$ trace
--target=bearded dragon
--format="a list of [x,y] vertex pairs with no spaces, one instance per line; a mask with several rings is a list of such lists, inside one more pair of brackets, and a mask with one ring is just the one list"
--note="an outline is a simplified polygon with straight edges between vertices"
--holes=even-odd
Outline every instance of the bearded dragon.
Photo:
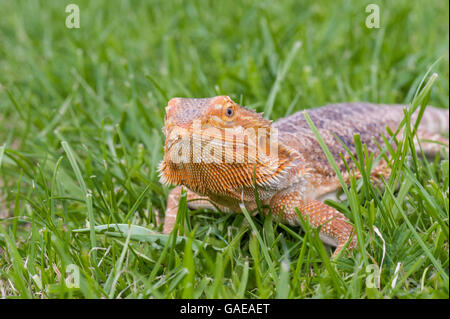
[[[170,233],[174,228],[182,187],[186,187],[188,207],[192,209],[206,208],[213,209],[217,208],[225,212],[241,212],[241,204],[249,211],[257,210],[256,195],[266,211],[270,211],[283,223],[291,225],[301,225],[295,207],[312,227],[319,227],[319,235],[324,243],[336,247],[333,256],[337,256],[345,245],[351,250],[356,246],[356,235],[351,222],[339,211],[323,203],[324,199],[334,195],[342,186],[301,112],[273,122],[264,118],[262,114],[239,105],[226,95],[208,98],[173,98],[168,102],[163,130],[165,137],[164,157],[159,167],[161,183],[177,186],[168,195],[163,233]],[[355,153],[354,135],[359,134],[362,143],[367,145],[367,150],[377,156],[381,150],[377,147],[383,143],[382,135],[387,136],[386,126],[395,131],[404,117],[403,105],[378,105],[367,103],[341,103],[308,110],[309,115],[328,147],[345,179],[349,179],[345,163],[340,156],[341,153],[350,167],[354,167],[342,143],[346,145],[351,152]],[[439,133],[449,131],[448,110],[427,107],[416,135],[421,139],[438,141],[448,146],[448,140]],[[385,160],[380,160],[372,170],[372,178],[389,176],[390,170]],[[422,142],[422,148],[426,154],[434,154],[442,149],[442,145]]]

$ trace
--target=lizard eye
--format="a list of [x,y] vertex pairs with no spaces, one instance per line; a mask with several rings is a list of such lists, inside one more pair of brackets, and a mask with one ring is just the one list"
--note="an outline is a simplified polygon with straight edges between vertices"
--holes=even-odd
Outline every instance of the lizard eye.
[[226,115],[229,117],[232,117],[234,113],[234,111],[232,107],[228,107],[226,111]]

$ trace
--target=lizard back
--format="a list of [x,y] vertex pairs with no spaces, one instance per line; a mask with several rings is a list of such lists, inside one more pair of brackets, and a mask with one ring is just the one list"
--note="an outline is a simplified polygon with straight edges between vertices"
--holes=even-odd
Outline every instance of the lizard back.
[[[368,103],[342,103],[328,105],[314,109],[306,110],[323,138],[341,171],[345,171],[345,165],[339,154],[342,153],[350,166],[350,157],[344,147],[335,136],[339,138],[353,154],[357,151],[354,142],[354,135],[359,133],[362,143],[367,145],[367,150],[377,156],[380,152],[377,144],[383,145],[382,133],[388,138],[386,126],[395,131],[400,123],[404,116],[403,109],[405,105],[380,105]],[[278,129],[280,142],[298,151],[304,160],[318,173],[324,176],[334,176],[335,174],[309,126],[306,121],[302,111],[276,121],[273,126]],[[419,127],[420,132],[436,133],[440,131],[448,131],[448,110],[440,110],[428,106]],[[413,122],[416,118],[417,112],[413,116]]]

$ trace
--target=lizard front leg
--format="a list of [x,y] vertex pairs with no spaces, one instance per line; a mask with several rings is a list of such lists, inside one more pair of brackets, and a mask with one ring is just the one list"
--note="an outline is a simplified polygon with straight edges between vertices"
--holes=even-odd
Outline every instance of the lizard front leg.
[[271,199],[270,204],[273,214],[277,216],[281,215],[281,221],[293,225],[301,225],[295,209],[296,206],[305,221],[308,221],[313,228],[321,227],[319,233],[321,240],[327,244],[336,247],[333,257],[337,255],[347,243],[350,240],[348,247],[351,251],[356,245],[356,237],[352,226],[344,215],[335,209],[317,200],[313,199],[304,198],[298,190],[287,190],[277,194]]
[[[163,231],[164,234],[168,234],[173,230],[175,223],[178,210],[178,207],[181,195],[182,186],[178,186],[171,190],[169,194],[165,213],[165,217]],[[207,196],[201,196],[190,190],[185,187],[187,198],[187,202],[188,208],[193,209],[198,209],[202,208],[216,210],[215,206],[211,203]]]

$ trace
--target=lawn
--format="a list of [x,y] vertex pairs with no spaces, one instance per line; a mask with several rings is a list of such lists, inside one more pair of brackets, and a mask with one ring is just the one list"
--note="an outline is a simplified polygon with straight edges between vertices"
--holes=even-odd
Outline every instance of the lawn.
[[[442,108],[449,108],[449,3],[445,1],[251,1],[70,1],[80,7],[80,28],[66,28],[66,1],[0,1],[0,297],[13,298],[449,298],[449,161],[446,156],[427,160],[411,156],[411,133],[406,134],[397,151],[390,150],[392,173],[383,188],[355,178],[346,192],[348,199],[330,203],[353,220],[362,244],[353,254],[330,261],[330,251],[320,243],[315,232],[274,223],[271,216],[216,213],[204,210],[188,211],[182,201],[179,224],[183,230],[179,237],[160,235],[156,217],[164,211],[169,188],[160,184],[157,169],[163,154],[163,133],[164,108],[171,97],[203,97],[225,95],[274,119],[305,109],[338,102],[365,101],[380,103],[405,103],[415,107],[424,102]],[[366,27],[366,5],[376,3],[380,10],[380,28]],[[358,158],[363,169],[369,160],[361,153]]]

